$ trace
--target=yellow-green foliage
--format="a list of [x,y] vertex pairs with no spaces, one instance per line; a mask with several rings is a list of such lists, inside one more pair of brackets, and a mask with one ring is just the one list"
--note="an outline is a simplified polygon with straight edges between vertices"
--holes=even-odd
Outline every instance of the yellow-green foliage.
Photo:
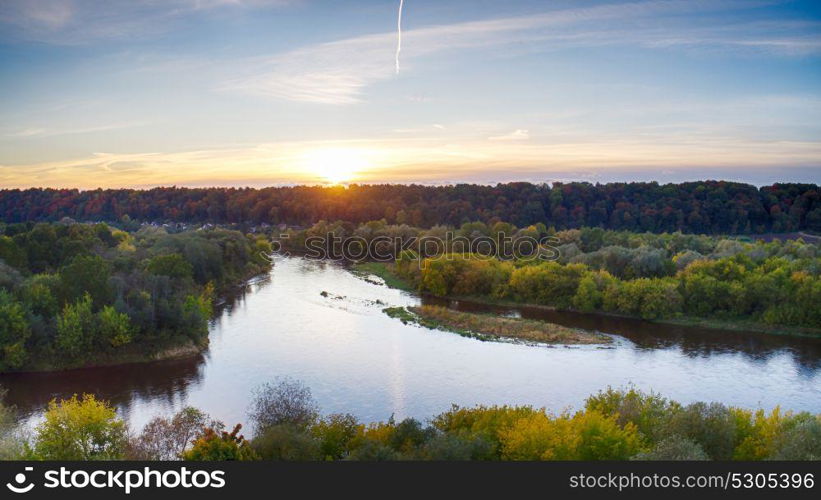
[[[513,265],[509,262],[505,262],[475,254],[443,254],[435,257],[424,259],[420,267],[420,289],[436,295],[481,295],[500,296],[504,294],[505,289],[513,271]],[[402,263],[406,273],[413,272],[413,264]]]
[[362,425],[358,423],[357,419],[351,415],[347,414],[332,414],[316,422],[310,429],[312,436],[316,438],[319,442],[320,453],[324,459],[331,460],[341,459],[347,456],[350,444],[356,437],[360,435],[364,437],[364,430]]
[[572,300],[576,293],[581,279],[587,269],[584,264],[574,264],[562,265],[556,262],[545,262],[539,264],[520,267],[511,274],[509,285],[509,293],[518,300],[533,303],[566,307],[570,307]]
[[558,416],[553,416],[542,412],[517,421],[510,427],[501,432],[501,436],[503,458],[514,460],[626,460],[640,451],[640,439],[635,425],[629,422],[622,427],[617,422],[615,417],[607,417],[596,411],[583,411],[572,415],[565,413]]
[[114,239],[117,243],[116,247],[120,252],[127,253],[132,253],[136,251],[134,239],[128,232],[116,229],[112,229],[111,234]]
[[626,390],[618,390],[608,387],[607,389],[589,397],[585,403],[585,409],[589,411],[595,411],[607,416],[615,417],[619,425],[634,424],[646,444],[658,439],[670,416],[681,408],[677,402],[668,400],[655,393],[645,393],[634,388],[630,388]]
[[523,418],[544,412],[528,406],[515,407],[509,406],[478,406],[474,408],[463,408],[454,405],[451,410],[434,417],[433,426],[442,432],[458,434],[468,437],[480,437],[493,444],[498,454],[501,450],[501,433]]
[[270,256],[273,252],[273,248],[269,239],[263,236],[258,236],[254,237],[249,235],[249,239],[252,243],[252,257],[255,262],[262,265],[266,265],[270,260]]
[[[415,460],[419,459],[472,460],[767,460],[821,460],[821,416],[804,412],[795,414],[776,409],[752,411],[713,403],[698,402],[685,405],[633,389],[618,390],[608,389],[588,398],[583,409],[575,412],[567,411],[557,415],[529,406],[479,406],[468,408],[455,406],[433,418],[428,426],[413,418],[362,425],[353,415],[337,414],[314,420],[305,425],[278,424],[259,432],[251,442],[245,440],[238,425],[228,434],[218,422],[208,429],[199,424],[195,434],[186,434],[185,441],[196,435],[191,447],[181,456],[188,460]],[[122,458],[126,449],[127,430],[113,408],[89,395],[60,402],[52,401],[27,452],[29,458],[53,460],[93,460]]]
[[768,413],[761,409],[754,413],[749,410],[738,408],[730,408],[736,419],[737,425],[737,444],[732,457],[737,460],[763,460],[776,455],[783,435],[800,421],[807,418],[812,419],[813,415],[805,414],[794,414],[790,412],[783,412],[778,406]]
[[[755,243],[677,234],[658,235],[610,232],[587,228],[557,232],[558,247],[541,247],[541,255],[554,261],[498,253],[494,258],[474,253],[457,253],[455,247],[440,249],[441,253],[421,258],[415,250],[405,250],[396,256],[396,273],[423,292],[443,296],[477,296],[588,311],[605,311],[651,319],[662,319],[683,316],[725,319],[741,318],[773,325],[821,328],[821,286],[818,245],[799,241]],[[460,231],[471,239],[483,232],[469,224]],[[438,228],[434,233],[442,233],[446,228]]]
[[71,399],[60,401],[52,400],[44,416],[44,421],[37,426],[33,450],[34,457],[43,460],[115,460],[123,457],[126,445],[127,431],[125,423],[117,417],[116,411],[104,401],[98,400],[92,395],[86,393],[80,400],[75,394]]
[[217,431],[212,428],[206,428],[200,436],[194,441],[191,449],[183,453],[183,459],[191,461],[246,461],[259,459],[245,438],[239,434],[242,425],[237,424],[231,432]]
[[573,430],[571,419],[566,415],[552,418],[544,413],[540,412],[518,420],[500,432],[500,440],[502,447],[502,458],[509,460],[570,460],[574,458],[580,439],[579,434]]
[[395,430],[395,425],[393,421],[388,422],[377,422],[358,426],[355,436],[351,440],[353,448],[357,448],[367,441],[376,442],[383,445],[388,445]]

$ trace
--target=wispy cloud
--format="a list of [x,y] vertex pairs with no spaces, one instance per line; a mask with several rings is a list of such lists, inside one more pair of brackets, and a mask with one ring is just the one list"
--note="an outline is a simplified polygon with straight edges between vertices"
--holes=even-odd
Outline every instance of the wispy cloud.
[[101,40],[124,39],[137,35],[147,35],[161,33],[171,29],[174,21],[193,13],[224,8],[253,8],[282,7],[302,2],[301,0],[86,0],[1,0],[0,5],[0,26],[14,29],[19,37],[46,43],[73,45]]
[[30,137],[39,136],[45,133],[46,129],[34,127],[31,127],[5,133],[4,136],[10,138],[23,138]]
[[[817,36],[821,24],[808,22],[748,22],[728,25],[720,16],[709,18],[710,14],[733,8],[754,8],[756,3],[724,1],[681,1],[671,0],[612,4],[552,11],[539,14],[432,26],[403,31],[404,66],[412,72],[414,63],[439,52],[472,49],[490,50],[514,47],[518,50],[546,51],[572,47],[618,45],[635,46],[657,49],[716,50],[743,50],[791,55],[816,54],[821,52],[821,39]],[[332,104],[350,104],[362,101],[364,88],[395,77],[394,32],[384,32],[308,46],[274,56],[265,61],[253,60],[245,72],[224,84],[221,88],[286,100]],[[694,14],[705,16],[697,24],[685,16]]]
[[79,127],[61,128],[61,129],[45,127],[29,127],[18,130],[9,131],[1,135],[8,138],[40,138],[66,135],[83,134],[100,132],[130,128],[146,125],[146,122],[130,122],[128,123],[117,123]]
[[492,136],[487,139],[494,141],[521,141],[528,140],[530,137],[529,131],[525,129],[517,129],[507,134]]

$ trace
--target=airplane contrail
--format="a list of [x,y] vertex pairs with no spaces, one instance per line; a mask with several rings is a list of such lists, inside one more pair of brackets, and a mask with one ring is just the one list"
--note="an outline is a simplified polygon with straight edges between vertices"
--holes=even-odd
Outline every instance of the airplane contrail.
[[398,13],[397,30],[397,46],[395,58],[396,70],[397,76],[400,72],[400,60],[399,58],[401,50],[401,24],[403,5],[404,0],[400,0]]

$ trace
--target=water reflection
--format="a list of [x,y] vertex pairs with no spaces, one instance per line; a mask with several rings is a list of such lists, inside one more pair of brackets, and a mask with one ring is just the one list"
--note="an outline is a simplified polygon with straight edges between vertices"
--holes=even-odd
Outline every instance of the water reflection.
[[545,308],[526,306],[499,306],[464,300],[451,300],[425,295],[422,303],[446,306],[463,311],[491,313],[543,320],[571,327],[575,327],[618,335],[630,340],[637,348],[644,349],[678,348],[682,353],[692,357],[706,357],[721,353],[740,353],[753,361],[764,361],[776,354],[789,354],[801,368],[804,374],[811,377],[821,366],[821,339],[814,338],[771,335],[754,332],[730,331],[691,326],[659,324],[632,318],[552,310]]
[[118,406],[124,415],[129,415],[133,404],[138,401],[149,400],[164,406],[176,407],[177,403],[186,399],[187,393],[202,382],[205,355],[186,359],[154,362],[148,364],[131,364],[108,367],[91,368],[57,372],[7,374],[0,377],[0,384],[8,390],[7,401],[22,411],[24,417],[44,409],[51,399],[69,397],[73,394],[92,393]]

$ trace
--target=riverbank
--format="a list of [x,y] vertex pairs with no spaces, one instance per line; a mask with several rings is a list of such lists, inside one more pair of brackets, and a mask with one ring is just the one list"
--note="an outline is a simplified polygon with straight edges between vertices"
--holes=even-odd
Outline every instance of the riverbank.
[[[567,309],[569,311],[581,314],[626,318],[639,320],[654,324],[663,325],[689,326],[736,332],[744,332],[797,337],[821,338],[821,330],[809,328],[778,325],[769,325],[741,319],[727,319],[688,317],[684,316],[675,318],[648,320],[633,316],[629,316],[602,311],[589,312]],[[416,292],[415,286],[394,272],[393,264],[368,262],[355,264],[352,268],[353,272],[364,279],[370,274],[380,277],[386,286],[410,292]],[[463,297],[459,296],[447,296],[442,299],[465,300],[480,304],[512,308],[521,307],[535,308],[553,311],[560,310],[552,306],[537,304],[523,303],[507,300],[501,300],[478,296]]]
[[[270,269],[270,242],[258,235],[212,228],[169,233],[162,228],[148,227],[129,232],[103,224],[86,225],[62,220],[58,223],[4,227],[0,234],[5,246],[4,255],[18,256],[3,263],[0,296],[0,372],[60,370],[181,357],[200,352],[207,346],[211,320],[218,314],[218,298],[235,293],[237,286]],[[50,246],[56,249],[48,259],[42,259],[42,249]]]
[[406,324],[416,324],[432,329],[438,329],[481,340],[492,340],[509,339],[546,344],[566,344],[570,345],[601,344],[612,343],[612,338],[599,333],[575,328],[570,328],[548,322],[518,318],[501,317],[493,315],[462,312],[439,306],[424,305],[408,307],[393,307],[382,310],[389,316],[400,320]]
[[[196,341],[186,336],[181,336],[156,340],[152,339],[136,344],[129,344],[119,347],[114,352],[96,352],[93,359],[75,360],[68,360],[57,352],[49,353],[16,369],[6,369],[1,373],[23,373],[56,372],[79,369],[106,367],[129,364],[138,364],[192,358],[202,355],[208,348],[211,341],[208,335]],[[223,308],[237,296],[238,292],[268,273],[255,268],[238,282],[227,284],[219,290],[219,296],[214,300],[212,319],[220,315]]]
[[93,360],[68,362],[62,361],[56,361],[54,357],[47,357],[25,366],[17,370],[9,370],[3,373],[29,373],[58,372],[79,369],[107,367],[130,364],[142,364],[160,361],[193,358],[201,355],[209,348],[209,341],[207,337],[202,342],[196,343],[188,339],[181,339],[178,343],[172,340],[149,346],[135,345],[122,348],[115,353],[98,353]]

